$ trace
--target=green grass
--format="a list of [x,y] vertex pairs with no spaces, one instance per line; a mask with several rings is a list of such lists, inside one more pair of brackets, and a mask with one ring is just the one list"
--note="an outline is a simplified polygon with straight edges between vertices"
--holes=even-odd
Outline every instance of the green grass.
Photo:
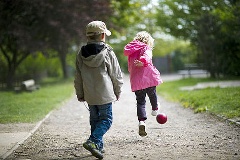
[[67,80],[57,81],[52,79],[48,79],[43,82],[40,86],[41,86],[39,90],[32,92],[24,92],[18,93],[2,91],[0,93],[0,123],[33,123],[38,121],[45,117],[50,111],[59,106],[67,99],[73,95],[73,80]]
[[192,86],[198,84],[196,83],[215,81],[211,79],[201,79],[187,78],[189,79],[184,79],[176,81],[168,82],[166,82],[161,85],[157,88],[158,93],[167,99],[170,100],[177,102],[180,102],[184,107],[188,107],[192,108],[196,112],[202,112],[207,111],[214,114],[219,115],[221,115],[227,118],[233,118],[240,117],[240,87],[218,88],[220,87],[214,88],[208,88],[199,90],[187,91],[183,91],[179,90],[180,87],[187,86]]

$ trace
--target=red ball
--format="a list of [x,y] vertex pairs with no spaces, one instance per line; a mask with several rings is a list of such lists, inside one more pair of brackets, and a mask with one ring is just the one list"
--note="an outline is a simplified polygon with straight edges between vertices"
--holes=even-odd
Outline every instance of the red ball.
[[163,113],[159,113],[156,117],[156,119],[159,124],[163,124],[167,122],[167,115]]

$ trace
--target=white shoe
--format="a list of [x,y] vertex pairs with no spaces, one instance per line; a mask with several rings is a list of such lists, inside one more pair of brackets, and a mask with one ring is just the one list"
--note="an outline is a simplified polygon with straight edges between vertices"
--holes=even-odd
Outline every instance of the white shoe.
[[152,110],[151,115],[153,116],[157,116],[158,112],[158,111],[160,108],[160,103],[158,101],[158,110]]
[[146,126],[146,125],[144,121],[140,121],[139,124],[139,135],[142,136],[142,137],[147,135],[146,130],[145,132]]
[[157,116],[158,112],[158,110],[152,110],[151,115],[153,116]]

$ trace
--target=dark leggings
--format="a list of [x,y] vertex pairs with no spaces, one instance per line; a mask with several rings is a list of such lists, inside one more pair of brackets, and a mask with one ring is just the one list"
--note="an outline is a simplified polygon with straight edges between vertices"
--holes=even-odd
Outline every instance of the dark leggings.
[[146,110],[145,105],[146,107],[146,94],[148,95],[152,108],[152,110],[157,110],[158,106],[157,101],[156,86],[152,87],[151,87],[144,89],[135,91],[136,98],[137,102],[137,112],[138,120],[141,121],[145,120],[147,119]]

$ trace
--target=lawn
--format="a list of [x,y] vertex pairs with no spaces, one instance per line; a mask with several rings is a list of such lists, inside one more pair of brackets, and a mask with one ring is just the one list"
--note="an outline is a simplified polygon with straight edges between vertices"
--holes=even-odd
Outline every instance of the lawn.
[[21,122],[28,123],[33,123],[38,121],[45,117],[50,111],[60,106],[62,103],[73,95],[73,80],[45,80],[41,85],[40,89],[33,92],[23,92],[19,93],[3,91],[0,92],[0,123],[17,123]]
[[[45,117],[49,112],[58,107],[65,101],[73,95],[74,91],[73,84],[73,79],[65,81],[47,80],[41,83],[41,87],[39,90],[32,92],[22,92],[18,94],[12,92],[0,91],[0,123],[33,123],[38,121]],[[176,81],[165,82],[157,88],[158,93],[167,99],[172,101],[179,102],[185,107],[190,107],[196,112],[202,112],[207,111],[211,113],[224,116],[227,118],[231,118],[240,117],[240,87],[235,87],[220,89],[222,88],[208,88],[200,90],[186,91],[182,91],[178,88],[185,86],[190,86],[195,85],[200,82],[204,82],[215,81],[211,79],[199,79],[189,78]]]
[[172,101],[179,102],[185,107],[189,107],[193,109],[194,109],[195,112],[202,112],[206,111],[214,114],[223,116],[227,118],[235,118],[240,117],[240,87],[218,88],[220,87],[212,88],[208,88],[199,90],[187,91],[183,91],[179,90],[180,87],[187,86],[192,86],[198,84],[196,83],[204,82],[217,81],[210,79],[206,78],[202,79],[189,78],[170,82],[166,82],[161,85],[157,88],[158,93],[167,99]]

